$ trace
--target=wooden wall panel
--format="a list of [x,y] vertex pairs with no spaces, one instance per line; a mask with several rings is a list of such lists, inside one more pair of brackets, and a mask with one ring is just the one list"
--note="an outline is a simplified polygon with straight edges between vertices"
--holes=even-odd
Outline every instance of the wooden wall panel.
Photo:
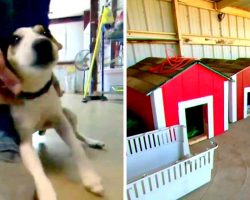
[[244,18],[244,27],[245,31],[244,29],[245,34],[245,38],[250,39],[250,19],[246,18]]
[[229,25],[228,23],[229,29],[229,36],[231,37],[235,37],[236,39],[237,35],[237,31],[238,33],[237,29],[236,16],[233,16],[229,15],[228,19],[229,21]]
[[238,34],[238,37],[241,38],[245,38],[245,31],[244,22],[244,18],[242,17],[237,17],[237,28],[238,32],[237,30]]
[[212,36],[220,36],[221,34],[220,22],[219,22],[217,18],[218,12],[214,11],[209,11],[210,13],[210,19],[209,19],[211,24],[211,28]]
[[188,7],[189,22],[190,28],[190,32],[191,34],[195,34],[200,35],[201,33],[201,24],[200,19],[199,8],[192,7]]
[[222,46],[214,46],[214,58],[223,58]]
[[147,57],[166,57],[166,51],[167,51],[169,56],[176,56],[177,49],[176,45],[166,44],[145,44],[141,43],[131,44],[129,43],[127,46],[127,58],[128,58],[127,62],[127,66],[130,66],[139,61]]
[[246,49],[246,57],[250,57],[250,47],[245,47]]
[[204,52],[203,50],[204,54],[203,57],[208,58],[213,58],[214,57],[213,46],[211,45],[204,45],[203,48]]
[[193,57],[192,45],[183,45],[183,49],[182,53],[183,51],[183,56],[186,57]]
[[242,46],[240,46],[239,49],[239,57],[246,57],[246,48]]
[[189,21],[188,12],[188,7],[183,5],[179,5],[179,11],[180,17],[181,21],[180,19],[181,24],[180,22],[181,32],[184,33],[190,33]]
[[146,25],[146,18],[143,3],[145,1],[141,0],[137,0],[133,1],[134,0],[129,0],[127,1],[128,19],[128,27],[129,29],[138,30],[147,30]]
[[199,9],[200,13],[201,27],[201,34],[204,35],[212,35],[211,21],[210,16],[210,11],[206,10]]
[[175,32],[175,29],[173,21],[174,21],[173,17],[172,4],[171,2],[161,1],[160,0],[160,4],[161,18],[162,16],[161,20],[163,21],[163,31],[168,32]]
[[232,46],[231,49],[231,53],[232,59],[237,59],[239,56],[239,48],[236,46]]
[[[182,36],[187,39],[189,36],[218,37],[218,41],[223,36],[228,43],[216,44],[189,44],[184,42],[182,46],[182,56],[200,58],[204,57],[211,58],[216,58],[235,59],[239,57],[250,57],[250,47],[246,46],[240,46],[232,45],[236,40],[237,38],[244,39],[250,39],[250,18],[249,18],[226,14],[224,18],[220,23],[218,20],[218,11],[207,9],[194,7],[183,4],[179,4],[180,27]],[[170,1],[156,0],[128,0],[128,27],[130,30],[153,31],[161,32],[176,33],[173,15],[172,4]],[[157,43],[152,42],[150,43],[134,43],[128,44],[128,64],[130,65],[148,56],[156,55],[165,57],[165,48],[172,46],[175,50],[178,44],[170,44],[172,45],[160,44],[158,40]],[[234,39],[229,39],[230,36]]]
[[228,37],[230,36],[229,25],[229,18],[227,14],[226,14],[224,18],[220,23],[220,28],[221,32],[220,36],[224,37]]
[[172,8],[172,4],[171,2],[152,0],[130,0],[127,2],[128,18],[128,29],[133,30],[147,31],[154,32],[175,32],[174,28],[173,17]]
[[231,59],[232,58],[231,54],[231,50],[230,46],[222,46],[223,58],[226,59]]
[[136,60],[133,46],[132,44],[128,44],[127,47],[127,66],[130,66],[134,64],[135,62],[136,64]]
[[200,58],[204,57],[204,53],[202,45],[192,45],[192,53],[193,51],[192,57],[199,58]]
[[146,44],[141,44],[143,43],[139,44],[133,45],[136,61],[137,62],[147,57],[150,57],[152,54],[152,52],[150,48],[150,45]]
[[155,0],[144,0],[144,6],[146,15],[146,19],[147,29],[148,30],[156,32],[160,32],[163,31],[163,18],[161,16],[159,0],[157,3]]

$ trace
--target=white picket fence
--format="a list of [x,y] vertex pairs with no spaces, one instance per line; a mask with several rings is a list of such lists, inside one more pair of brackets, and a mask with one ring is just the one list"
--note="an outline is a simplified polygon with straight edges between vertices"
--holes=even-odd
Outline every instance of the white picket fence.
[[134,136],[127,138],[127,200],[173,200],[181,197],[208,182],[211,180],[211,172],[213,167],[214,151],[218,146],[214,143],[211,146],[197,155],[191,156],[190,153],[185,127],[181,126],[173,126],[173,127],[161,129]]

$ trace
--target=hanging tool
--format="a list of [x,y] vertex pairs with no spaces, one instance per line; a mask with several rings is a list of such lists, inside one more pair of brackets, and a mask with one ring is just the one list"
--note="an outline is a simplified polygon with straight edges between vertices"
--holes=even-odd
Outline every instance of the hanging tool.
[[[86,98],[89,93],[90,86],[91,82],[92,74],[94,66],[95,60],[99,51],[100,44],[100,40],[103,26],[106,24],[110,24],[114,23],[114,20],[112,12],[110,8],[111,2],[109,2],[107,1],[103,7],[102,12],[101,19],[98,27],[98,31],[96,41],[93,55],[91,59],[91,62],[88,75],[86,84],[84,88],[84,93],[83,97]],[[102,59],[104,59],[103,57]]]

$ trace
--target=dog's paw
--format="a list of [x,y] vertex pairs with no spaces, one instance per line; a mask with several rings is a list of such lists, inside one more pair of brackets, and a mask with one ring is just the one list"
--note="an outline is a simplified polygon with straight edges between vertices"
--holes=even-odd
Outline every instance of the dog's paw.
[[99,149],[104,149],[105,145],[106,144],[100,141],[95,140],[93,141],[88,143],[88,145],[90,148]]
[[104,149],[105,145],[105,143],[101,141],[94,139],[86,137],[77,138],[80,140],[85,144],[91,148],[98,149]]
[[88,171],[90,172],[84,173],[84,174],[82,178],[83,178],[83,184],[87,190],[95,194],[96,195],[100,196],[104,196],[104,189],[101,182],[101,178],[94,172]]

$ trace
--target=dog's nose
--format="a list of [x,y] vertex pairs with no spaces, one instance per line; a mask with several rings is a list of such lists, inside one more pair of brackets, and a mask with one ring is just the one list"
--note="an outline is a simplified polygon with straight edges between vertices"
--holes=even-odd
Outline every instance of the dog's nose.
[[39,54],[45,52],[49,52],[47,51],[51,52],[52,50],[52,46],[50,41],[46,39],[42,39],[35,41],[35,43],[33,45],[33,49]]
[[52,61],[53,61],[53,52],[52,45],[50,41],[46,39],[41,39],[34,42],[33,46],[34,52],[35,50],[36,58],[34,64],[37,65],[45,65]]

